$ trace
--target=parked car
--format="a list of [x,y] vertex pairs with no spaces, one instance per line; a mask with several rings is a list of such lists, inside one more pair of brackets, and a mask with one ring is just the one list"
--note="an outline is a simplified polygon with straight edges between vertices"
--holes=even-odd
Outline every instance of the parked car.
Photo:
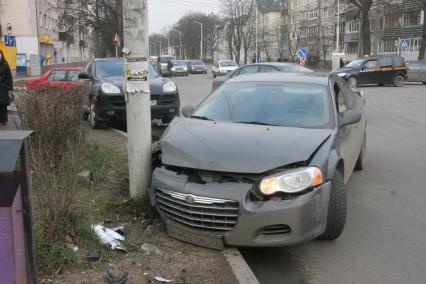
[[354,90],[339,77],[314,74],[290,74],[270,73],[239,76],[228,81],[209,96],[195,109],[186,106],[182,111],[183,117],[176,118],[166,130],[158,145],[158,151],[154,153],[154,169],[149,193],[153,204],[158,210],[168,229],[170,235],[185,241],[214,248],[221,248],[225,245],[248,246],[275,246],[292,245],[318,238],[330,240],[339,237],[345,227],[346,209],[346,185],[354,169],[361,170],[365,167],[366,144],[366,127],[365,100],[361,92]]
[[201,60],[191,60],[188,62],[189,72],[192,74],[207,74],[207,67],[203,61]]
[[212,82],[212,91],[219,87],[225,82],[230,79],[244,74],[259,73],[281,72],[286,73],[312,73],[313,71],[305,67],[298,64],[288,63],[258,63],[254,64],[250,64],[243,66],[228,74],[220,77],[214,78]]
[[186,61],[182,60],[170,60],[169,69],[169,74],[172,76],[182,75],[183,76],[188,76],[189,73]]
[[70,88],[74,88],[78,86],[78,74],[84,69],[81,67],[62,67],[60,68],[54,68],[50,70],[45,73],[39,78],[30,80],[27,82],[27,86],[28,90],[43,90],[51,87]]
[[226,75],[227,74],[237,69],[238,67],[238,65],[232,60],[219,60],[213,65],[212,70],[213,77],[215,78],[218,76]]
[[392,84],[397,87],[402,87],[407,79],[407,69],[404,58],[396,55],[380,55],[371,57],[358,59],[351,62],[342,68],[331,72],[346,80],[348,84],[354,87],[358,85],[369,84],[377,84],[381,86],[388,84]]
[[408,76],[407,81],[412,82],[422,82],[425,86],[426,84],[426,61],[409,61],[408,63],[407,61],[408,72]]
[[160,73],[162,76],[169,75],[170,75],[168,64],[170,60],[176,60],[176,57],[171,55],[162,55],[157,58],[157,69]]
[[[124,60],[120,58],[114,59],[95,59],[88,64],[84,72],[79,75],[79,79],[90,80],[91,84],[91,92],[86,109],[86,113],[93,128],[99,128],[103,127],[105,123],[113,120],[126,121],[126,104],[122,85],[124,65]],[[151,97],[151,113],[152,119],[161,119],[163,123],[169,123],[180,111],[180,101],[178,89],[175,83],[169,79],[163,78],[150,63],[149,66],[149,74]]]

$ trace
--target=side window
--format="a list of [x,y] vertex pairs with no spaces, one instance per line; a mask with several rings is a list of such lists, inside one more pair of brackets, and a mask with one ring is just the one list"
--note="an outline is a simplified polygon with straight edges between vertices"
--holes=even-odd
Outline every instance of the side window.
[[264,66],[266,65],[260,67],[260,72],[263,73],[279,72],[275,67],[269,66]]
[[54,81],[55,71],[54,71],[50,73],[47,79],[47,81]]
[[79,71],[68,71],[67,80],[68,81],[78,81],[78,79]]
[[407,67],[410,69],[416,70],[420,69],[420,63],[418,62],[411,62],[407,64]]
[[379,62],[381,68],[382,67],[391,67],[393,66],[393,62],[392,57],[384,57],[382,58],[381,58]]
[[394,68],[395,67],[401,67],[405,66],[404,59],[402,57],[398,57],[397,56],[393,57]]
[[367,62],[365,66],[366,66],[367,70],[373,70],[377,68],[377,60],[371,60]]
[[52,81],[66,81],[66,75],[67,71],[58,71],[58,70],[54,72],[53,79]]

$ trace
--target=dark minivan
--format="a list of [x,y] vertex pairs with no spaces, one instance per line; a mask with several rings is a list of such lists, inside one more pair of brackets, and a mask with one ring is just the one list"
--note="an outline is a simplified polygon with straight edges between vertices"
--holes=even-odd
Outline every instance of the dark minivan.
[[357,59],[351,62],[344,67],[334,71],[331,73],[335,74],[348,82],[348,84],[354,87],[365,84],[376,84],[380,86],[387,84],[391,84],[397,87],[402,87],[407,79],[407,68],[403,57],[396,55],[379,55],[370,57]]

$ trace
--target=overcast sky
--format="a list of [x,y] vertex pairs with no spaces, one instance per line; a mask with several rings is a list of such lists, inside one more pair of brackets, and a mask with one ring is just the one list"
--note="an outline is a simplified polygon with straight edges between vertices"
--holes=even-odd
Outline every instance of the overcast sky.
[[220,4],[220,0],[148,0],[149,2],[148,6],[149,12],[149,21],[150,25],[149,27],[150,33],[161,32],[171,26],[179,20],[184,15],[189,12],[201,12],[205,13],[216,12],[218,11],[218,4]]

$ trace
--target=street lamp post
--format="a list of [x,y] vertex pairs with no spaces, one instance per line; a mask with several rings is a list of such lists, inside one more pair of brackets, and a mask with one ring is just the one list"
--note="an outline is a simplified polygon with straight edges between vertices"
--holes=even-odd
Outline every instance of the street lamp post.
[[171,30],[174,31],[178,33],[179,33],[180,37],[179,53],[180,59],[184,59],[182,57],[182,32],[176,29]]
[[171,54],[170,49],[170,37],[168,36],[167,40],[168,40],[167,44],[168,42],[167,52],[169,56]]
[[194,22],[200,25],[201,29],[201,36],[200,51],[201,51],[200,55],[200,59],[203,60],[203,23],[199,22],[194,20]]

